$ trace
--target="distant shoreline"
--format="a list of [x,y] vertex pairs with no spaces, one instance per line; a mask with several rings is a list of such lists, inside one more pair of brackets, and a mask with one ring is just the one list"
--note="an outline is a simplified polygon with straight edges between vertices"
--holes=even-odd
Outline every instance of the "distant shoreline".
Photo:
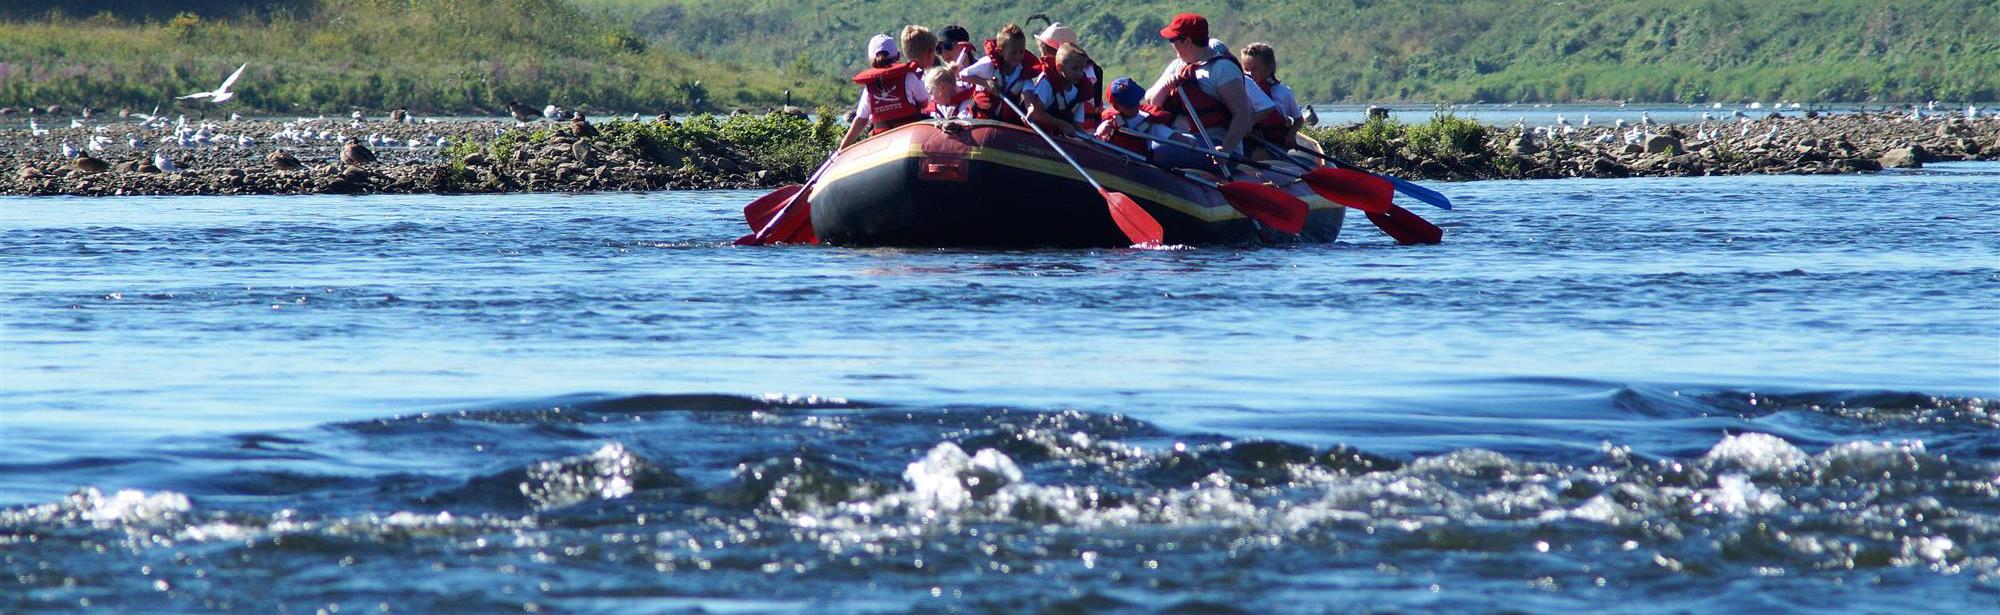
[[[212,123],[213,144],[190,148],[158,145],[171,128],[142,128],[136,120],[114,118],[80,128],[46,128],[47,134],[32,135],[20,119],[0,124],[0,195],[71,195],[430,194],[625,191],[768,188],[799,181],[814,161],[801,159],[774,166],[756,145],[711,139],[689,149],[627,146],[631,137],[577,137],[567,122],[539,122],[523,126],[511,121],[390,122],[377,116],[366,121],[322,120],[306,124],[315,135],[304,143],[272,136],[299,126],[268,120]],[[1415,180],[1861,173],[1954,160],[2000,160],[2000,117],[1911,119],[1909,114],[1846,114],[1813,118],[1781,113],[1769,117],[1621,127],[1605,125],[1481,130],[1456,151],[1409,154],[1399,138],[1373,144],[1359,140],[1360,126],[1323,127],[1313,131],[1362,167]],[[343,138],[374,139],[377,162],[351,166],[340,162]],[[748,117],[748,123],[803,132],[812,124],[795,113]],[[680,126],[653,120],[600,122],[596,127],[626,135]],[[61,157],[65,141],[106,164],[107,170],[91,172]],[[180,173],[151,172],[152,156],[162,151]],[[280,150],[299,160],[298,169],[280,170],[269,158]],[[791,143],[811,159],[822,144]],[[92,137],[108,140],[98,154],[86,151]],[[1395,130],[1425,130],[1425,124],[1395,124]],[[131,150],[127,139],[139,138],[146,151]],[[1358,151],[1343,152],[1336,147],[1351,143]]]

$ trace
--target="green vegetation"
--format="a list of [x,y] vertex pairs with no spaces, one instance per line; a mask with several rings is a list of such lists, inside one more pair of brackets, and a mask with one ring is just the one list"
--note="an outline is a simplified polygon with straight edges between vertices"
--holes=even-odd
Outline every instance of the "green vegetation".
[[1625,99],[1649,101],[1845,101],[2000,100],[2000,4],[1987,0],[1834,0],[1755,2],[1736,0],[1275,0],[1247,3],[1236,0],[1191,0],[934,2],[913,0],[578,0],[630,14],[649,1],[655,6],[638,19],[636,29],[680,50],[783,67],[794,75],[837,74],[859,69],[863,41],[872,33],[897,31],[904,23],[968,25],[976,37],[990,36],[1003,23],[1043,12],[1078,29],[1084,46],[1113,74],[1130,74],[1147,83],[1171,55],[1156,32],[1174,13],[1190,9],[1210,16],[1216,36],[1237,47],[1260,39],[1278,46],[1283,76],[1308,101],[1573,101]]
[[1381,158],[1397,164],[1408,161],[1435,160],[1452,160],[1465,156],[1489,157],[1493,154],[1490,138],[1496,130],[1477,121],[1438,111],[1429,121],[1419,124],[1407,124],[1389,118],[1373,118],[1359,125],[1307,128],[1302,134],[1318,141],[1330,156],[1351,160]]
[[229,1],[215,0],[205,14],[183,13],[166,20],[147,19],[143,9],[78,18],[56,12],[0,20],[0,106],[48,106],[150,109],[179,95],[213,88],[240,63],[249,62],[231,110],[299,113],[406,107],[421,113],[497,113],[512,98],[539,109],[546,102],[604,112],[679,112],[781,104],[788,88],[804,100],[829,100],[844,89],[825,77],[788,77],[775,70],[729,64],[655,46],[629,28],[620,27],[565,0],[309,0],[228,11]]
[[[725,115],[700,114],[672,123],[652,121],[613,121],[596,124],[599,135],[589,140],[611,150],[621,150],[654,163],[677,167],[692,164],[691,153],[732,151],[753,168],[769,171],[783,181],[802,181],[829,155],[845,132],[833,121],[838,112],[828,107],[816,113],[817,121],[785,113]],[[553,123],[536,130],[511,130],[484,142],[460,142],[444,153],[457,172],[464,172],[464,157],[481,152],[493,160],[509,160],[519,148],[543,144],[553,137],[571,134],[567,123]]]

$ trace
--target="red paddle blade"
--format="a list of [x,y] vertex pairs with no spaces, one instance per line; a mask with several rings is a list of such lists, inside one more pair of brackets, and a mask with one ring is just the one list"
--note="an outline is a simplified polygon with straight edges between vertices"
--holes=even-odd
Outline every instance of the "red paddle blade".
[[1105,199],[1111,218],[1119,228],[1134,245],[1163,243],[1164,238],[1163,229],[1159,222],[1128,196],[1124,194],[1100,189],[1100,193]]
[[1322,167],[1304,174],[1305,181],[1319,195],[1331,201],[1373,214],[1388,212],[1393,205],[1394,185],[1385,179],[1368,173],[1342,168]]
[[1243,181],[1235,181],[1222,184],[1218,187],[1226,201],[1233,207],[1247,216],[1270,227],[1288,234],[1296,234],[1302,231],[1309,214],[1309,206],[1298,198],[1273,186]]
[[777,189],[749,203],[744,209],[744,214],[750,228],[754,232],[762,229],[769,224],[776,215],[791,198],[802,190],[805,186],[797,184],[791,184]]
[[1382,213],[1367,212],[1367,217],[1387,234],[1401,244],[1440,244],[1443,236],[1442,229],[1406,209],[1392,204],[1389,211]]
[[815,244],[819,243],[811,224],[810,204],[800,195],[795,195],[774,215],[772,220],[755,233],[738,239],[735,245],[766,245],[778,243],[794,243]]

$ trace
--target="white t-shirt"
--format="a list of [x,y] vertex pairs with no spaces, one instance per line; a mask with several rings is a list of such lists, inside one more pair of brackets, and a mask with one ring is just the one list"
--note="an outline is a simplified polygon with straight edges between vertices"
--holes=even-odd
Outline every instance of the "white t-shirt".
[[[918,71],[912,71],[905,75],[904,84],[906,99],[912,104],[920,108],[931,99]],[[871,108],[867,89],[864,85],[861,90],[857,103],[854,116],[856,121],[865,120],[871,118]]]
[[990,56],[982,58],[961,72],[962,77],[975,77],[987,80],[1004,89],[1007,95],[1018,99],[1022,93],[1029,85],[1031,80],[1022,77],[1022,67],[1018,64],[1014,66],[1007,76],[1005,80],[1001,79],[998,68]]
[[1170,127],[1159,122],[1145,121],[1146,114],[1142,111],[1133,117],[1115,116],[1114,120],[1105,122],[1099,125],[1095,134],[1100,138],[1108,140],[1122,128],[1143,134],[1156,139],[1173,139],[1177,133]]
[[939,119],[971,119],[971,100],[968,99],[956,105],[938,105],[932,112],[932,117]]
[[1065,118],[1080,127],[1085,122],[1085,111],[1080,88],[1073,85],[1064,92],[1059,94],[1053,91],[1053,86],[1047,78],[1037,78],[1031,90],[1035,98],[1046,108],[1052,108],[1065,103],[1071,108],[1073,117]]
[[[1280,83],[1273,86],[1268,97],[1274,102],[1278,113],[1285,117],[1303,121],[1303,111],[1297,102],[1293,92],[1286,84]],[[1261,87],[1254,88],[1261,92]]]
[[[1245,76],[1240,67],[1232,62],[1218,62],[1196,69],[1197,82],[1204,92],[1220,99],[1219,88],[1246,81]],[[1155,90],[1170,88],[1172,83],[1186,64],[1177,58],[1167,64],[1155,85]],[[1254,95],[1251,100],[1253,108],[1257,101]],[[1154,92],[1149,90],[1148,98],[1152,99]],[[1174,94],[1169,91],[1165,94],[1170,97]],[[1178,100],[1171,100],[1174,104],[1179,105]]]

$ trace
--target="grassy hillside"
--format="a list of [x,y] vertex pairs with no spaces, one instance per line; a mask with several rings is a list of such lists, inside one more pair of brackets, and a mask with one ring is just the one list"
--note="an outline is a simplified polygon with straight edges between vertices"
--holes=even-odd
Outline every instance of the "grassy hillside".
[[907,0],[579,0],[630,14],[648,2],[636,29],[676,48],[786,68],[793,75],[855,70],[865,36],[913,22],[935,27],[958,21],[984,37],[1002,24],[1042,11],[1079,29],[1085,46],[1116,73],[1150,77],[1169,56],[1154,32],[1177,11],[1194,9],[1210,16],[1217,36],[1236,46],[1261,39],[1278,45],[1287,80],[1313,101],[1577,101],[1582,100],[1731,101],[1784,99],[1818,101],[2000,100],[2000,4],[1989,0],[1770,0],[1756,3],[1737,0],[1278,0],[1250,3],[1237,0],[1128,1],[1048,0],[959,3]]
[[121,10],[81,17],[17,7],[0,18],[0,106],[50,106],[150,109],[156,103],[172,104],[172,96],[213,88],[242,62],[251,64],[235,89],[241,93],[234,109],[279,112],[342,112],[355,108],[378,110],[402,106],[424,113],[498,111],[510,97],[537,107],[549,102],[604,111],[650,113],[777,103],[786,89],[796,90],[803,101],[833,99],[836,84],[824,77],[789,78],[777,70],[720,62],[653,45],[633,32],[563,0],[303,0],[284,4],[230,0],[172,0],[153,4],[203,9],[168,19],[150,19],[150,6],[127,2]]

